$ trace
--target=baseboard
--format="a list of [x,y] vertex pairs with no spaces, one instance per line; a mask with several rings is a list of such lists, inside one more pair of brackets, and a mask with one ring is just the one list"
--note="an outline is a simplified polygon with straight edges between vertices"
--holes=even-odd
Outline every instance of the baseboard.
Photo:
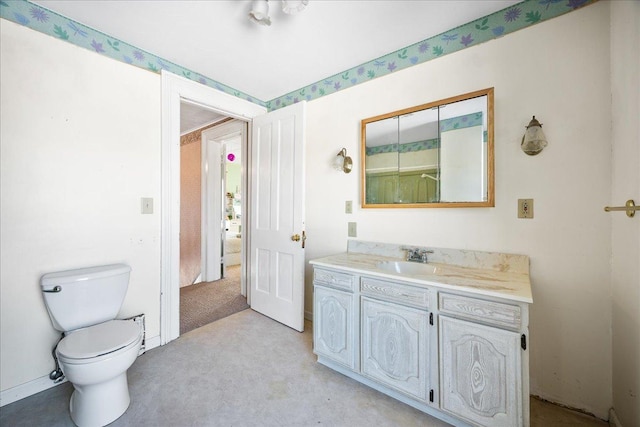
[[606,421],[605,416],[599,417],[593,413],[586,410],[571,406],[560,403],[550,399],[545,398],[539,395],[532,394],[530,396],[536,399],[544,402],[549,403],[562,408],[578,413],[591,417],[597,420]]
[[17,401],[66,382],[68,381],[65,379],[55,384],[47,375],[28,382],[0,392],[0,407]]
[[310,311],[305,311],[304,314],[304,319],[310,321],[314,320],[313,319],[313,313]]
[[148,351],[154,348],[159,347],[161,343],[159,334],[155,336],[150,338],[146,340],[146,346],[145,351]]
[[618,418],[614,408],[612,407],[609,411],[609,425],[612,427],[622,427],[622,425]]
[[[55,384],[47,375],[28,382],[0,392],[0,407],[4,406],[30,396],[46,390],[63,383],[67,382],[66,378]],[[145,351],[148,351],[159,346],[160,346],[160,336],[158,335],[146,340]]]

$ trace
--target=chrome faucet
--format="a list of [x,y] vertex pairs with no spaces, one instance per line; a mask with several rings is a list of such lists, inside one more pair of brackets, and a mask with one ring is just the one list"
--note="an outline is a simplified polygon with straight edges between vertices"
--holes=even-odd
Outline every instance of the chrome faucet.
[[427,254],[432,254],[434,250],[429,250],[418,248],[401,248],[407,252],[406,260],[412,262],[417,262],[426,263],[428,262],[427,258]]

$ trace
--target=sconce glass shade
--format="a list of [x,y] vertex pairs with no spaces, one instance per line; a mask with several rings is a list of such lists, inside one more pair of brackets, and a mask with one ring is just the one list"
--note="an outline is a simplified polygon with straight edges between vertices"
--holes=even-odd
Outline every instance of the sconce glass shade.
[[342,171],[345,173],[350,173],[353,167],[353,163],[351,157],[347,156],[346,149],[347,148],[343,148],[337,155],[334,161],[334,167],[338,170]]
[[526,130],[521,143],[521,147],[524,153],[531,156],[539,154],[548,144],[541,125],[534,115],[528,126],[526,126]]
[[268,13],[269,9],[268,0],[254,0],[250,11],[248,16],[250,20],[256,23],[267,26],[271,26],[271,21]]

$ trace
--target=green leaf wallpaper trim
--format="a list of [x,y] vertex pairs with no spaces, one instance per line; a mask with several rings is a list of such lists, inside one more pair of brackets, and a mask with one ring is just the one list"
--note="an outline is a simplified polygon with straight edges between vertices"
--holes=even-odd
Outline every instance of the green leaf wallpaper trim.
[[385,153],[402,153],[415,152],[424,150],[435,149],[439,147],[439,138],[427,139],[429,140],[411,142],[402,144],[390,144],[366,148],[365,153],[368,156]]
[[479,112],[471,113],[461,116],[440,120],[440,132],[445,132],[453,130],[483,125],[483,115],[481,111]]
[[163,69],[226,93],[262,106],[266,106],[265,102],[207,77],[199,74],[110,36],[67,18],[45,8],[25,0],[1,0],[0,5],[0,17],[40,32],[69,42],[73,44],[111,58],[158,74]]
[[[394,152],[406,153],[439,148],[439,137],[412,142],[397,144],[398,143],[382,145],[373,147],[367,147],[365,151],[365,155],[371,155]],[[483,125],[483,116],[482,112],[476,112],[461,116],[440,120],[440,132],[448,132],[448,131]],[[486,142],[486,130],[483,133],[484,142]]]
[[0,18],[5,19],[120,61],[157,73],[163,69],[237,97],[274,110],[304,100],[313,100],[345,89],[454,52],[483,43],[596,2],[599,0],[527,0],[386,55],[324,79],[266,102],[140,49],[25,0],[0,0]]
[[[567,13],[584,6],[597,2],[599,0],[526,0],[512,6],[427,39],[340,73],[349,73],[352,77],[347,83],[339,86],[327,84],[336,80],[339,75],[335,75],[269,101],[266,105],[270,111],[304,100],[310,101],[394,72],[467,48],[495,39],[535,24]],[[306,96],[300,97],[297,93],[306,88]]]

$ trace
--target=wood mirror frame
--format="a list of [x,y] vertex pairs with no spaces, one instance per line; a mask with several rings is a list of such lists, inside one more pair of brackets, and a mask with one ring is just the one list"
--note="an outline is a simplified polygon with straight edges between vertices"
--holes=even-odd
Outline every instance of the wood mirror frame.
[[361,207],[366,208],[441,208],[464,207],[495,207],[494,180],[494,104],[493,87],[368,118],[361,121]]

